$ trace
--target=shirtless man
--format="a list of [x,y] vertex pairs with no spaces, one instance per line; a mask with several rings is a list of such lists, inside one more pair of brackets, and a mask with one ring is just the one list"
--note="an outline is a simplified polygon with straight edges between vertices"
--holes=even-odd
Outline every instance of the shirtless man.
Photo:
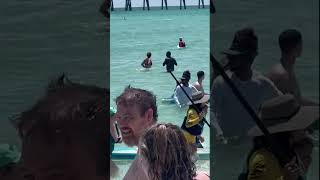
[[151,68],[152,64],[152,62],[151,55],[152,55],[150,51],[149,53],[148,51],[147,56],[143,61],[141,64],[142,67],[147,68]]
[[197,90],[202,92],[203,93],[204,93],[204,89],[202,83],[205,77],[204,75],[205,75],[203,71],[198,71],[197,74],[198,79],[197,82],[196,81],[193,85]]
[[317,104],[301,96],[300,88],[296,76],[294,69],[295,63],[297,58],[301,56],[302,50],[302,36],[300,32],[293,29],[289,29],[282,32],[279,37],[279,45],[281,50],[281,54],[280,63],[273,66],[267,76],[271,80],[272,80],[279,90],[283,93],[288,93],[292,94],[304,105],[315,105]]

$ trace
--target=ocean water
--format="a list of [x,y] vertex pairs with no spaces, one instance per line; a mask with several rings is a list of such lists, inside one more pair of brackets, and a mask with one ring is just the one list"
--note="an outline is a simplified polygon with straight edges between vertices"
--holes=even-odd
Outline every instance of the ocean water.
[[[216,14],[211,15],[211,50],[218,59],[222,58],[221,51],[230,47],[235,31],[248,26],[254,28],[259,39],[259,54],[255,60],[254,64],[254,68],[264,73],[268,72],[272,65],[279,62],[280,52],[278,41],[279,34],[284,30],[290,28],[298,29],[302,33],[303,39],[303,53],[296,63],[296,69],[297,78],[300,84],[302,95],[307,97],[319,103],[319,0],[304,1],[296,0],[284,0],[280,1],[272,0],[266,1],[260,0],[250,1],[238,0],[240,1],[228,0],[222,1],[215,1]],[[317,142],[314,149],[313,162],[308,173],[308,180],[315,180],[319,179],[319,143]],[[239,168],[237,167],[232,167],[233,162],[242,160],[244,158],[234,159],[229,159],[226,157],[224,166],[227,167],[225,172],[214,172],[222,174],[229,173],[227,168]],[[214,146],[211,152],[214,157]]]
[[44,92],[47,85],[50,80],[65,72],[72,81],[97,85],[101,87],[108,87],[109,84],[107,74],[109,68],[107,59],[107,36],[105,23],[106,19],[99,13],[99,8],[102,1],[95,1],[87,0],[79,2],[74,0],[64,1],[37,1],[33,0],[27,1],[12,0],[1,2],[0,31],[0,79],[1,83],[0,88],[0,143],[7,143],[19,145],[19,141],[15,130],[9,122],[8,117],[28,109],[36,102]]
[[[110,84],[111,98],[115,99],[123,91],[125,87],[129,85],[151,91],[157,96],[157,101],[159,116],[159,122],[168,122],[181,126],[187,109],[180,109],[174,104],[166,104],[161,102],[161,98],[166,98],[171,96],[176,85],[175,81],[170,74],[165,73],[165,67],[162,66],[167,51],[171,51],[172,55],[177,61],[178,65],[175,69],[174,73],[177,78],[181,77],[184,70],[190,70],[191,74],[191,84],[197,80],[196,72],[200,70],[205,72],[204,88],[207,93],[209,90],[209,8],[201,9],[188,7],[188,10],[181,10],[177,7],[170,7],[169,10],[161,10],[158,8],[153,8],[149,11],[143,11],[141,9],[134,9],[130,12],[122,9],[117,9],[111,13],[110,32]],[[141,71],[141,63],[149,50],[152,54],[153,65],[151,70],[145,72]],[[203,134],[205,138],[204,147],[203,151],[209,152],[210,147],[209,142],[209,128],[205,126]],[[177,49],[178,38],[181,36],[185,39],[187,49]],[[121,169],[127,169],[130,163],[120,163]],[[206,161],[205,168],[200,168],[209,170],[209,161]],[[112,99],[111,105],[116,105]],[[126,146],[122,144],[118,146]]]

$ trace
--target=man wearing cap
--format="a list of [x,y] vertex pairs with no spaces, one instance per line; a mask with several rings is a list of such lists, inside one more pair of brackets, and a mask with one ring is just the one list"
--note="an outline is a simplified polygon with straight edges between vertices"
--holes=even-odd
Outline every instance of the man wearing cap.
[[[230,48],[223,52],[226,56],[228,60],[228,66],[229,70],[226,73],[232,82],[240,92],[255,112],[258,112],[259,106],[265,101],[282,93],[280,92],[271,81],[256,71],[253,70],[251,66],[258,53],[258,39],[252,28],[245,28],[236,32]],[[226,139],[232,139],[236,142],[230,142],[229,140],[230,145],[237,142],[241,142],[241,147],[233,148],[229,148],[227,152],[222,145],[219,151],[219,145],[215,152],[216,162],[219,166],[215,167],[216,171],[220,171],[216,168],[226,168],[221,165],[225,162],[224,158],[227,157],[232,158],[231,155],[237,155],[237,157],[244,157],[250,144],[243,143],[242,141],[247,141],[245,137],[249,128],[254,125],[254,121],[235,95],[222,77],[223,76],[219,76],[213,81],[212,92],[212,106],[211,111],[212,123],[215,131],[217,143],[222,142],[227,143]],[[234,165],[233,171],[222,177],[216,177],[216,179],[234,179],[239,171],[242,169],[242,164],[235,164]],[[214,176],[219,174],[217,172]],[[235,151],[230,154],[233,150]]]
[[[181,108],[181,107],[185,107],[188,105],[189,101],[189,100],[185,93],[186,92],[189,97],[191,97],[192,93],[197,91],[195,87],[193,85],[189,84],[189,79],[190,81],[191,74],[189,70],[185,70],[187,71],[184,71],[182,77],[180,78],[181,80],[181,88],[178,84],[174,93],[174,98],[176,102],[177,105]],[[182,89],[182,88],[186,91],[184,92]]]

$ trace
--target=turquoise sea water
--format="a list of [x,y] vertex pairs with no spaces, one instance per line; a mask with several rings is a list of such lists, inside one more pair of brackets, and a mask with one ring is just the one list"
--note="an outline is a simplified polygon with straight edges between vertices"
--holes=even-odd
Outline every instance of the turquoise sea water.
[[105,18],[98,11],[102,1],[94,1],[88,0],[79,2],[74,0],[66,1],[27,1],[12,0],[1,2],[0,10],[2,15],[0,17],[0,55],[1,53],[0,64],[0,143],[20,144],[15,130],[9,122],[8,117],[28,109],[36,102],[44,92],[49,80],[56,77],[64,72],[69,76],[72,81],[97,85],[101,87],[108,87],[107,69],[109,69],[107,59],[107,39]]
[[[161,102],[162,98],[170,97],[176,84],[170,74],[165,73],[165,69],[162,65],[167,51],[171,51],[172,55],[177,61],[178,65],[175,69],[174,73],[177,78],[181,76],[183,71],[188,69],[191,73],[191,84],[197,80],[196,72],[200,70],[204,71],[206,75],[204,83],[205,91],[209,92],[209,9],[188,8],[187,10],[180,10],[176,7],[170,7],[170,10],[162,10],[155,8],[149,11],[143,11],[139,9],[128,12],[118,9],[111,13],[110,48],[111,52],[110,67],[110,84],[111,98],[115,99],[124,89],[127,85],[152,91],[157,97],[157,101],[159,114],[159,122],[169,122],[180,126],[186,113],[186,109],[180,109],[174,104],[166,104]],[[146,72],[142,72],[140,64],[145,57],[148,51],[152,52],[153,65],[151,70]],[[204,151],[209,151],[209,128],[205,126],[203,134],[205,138]],[[184,39],[188,48],[184,49],[177,49],[178,39],[181,35]],[[120,166],[128,167],[128,163]],[[207,171],[209,167],[209,162],[207,162],[207,167]],[[114,100],[110,104],[115,105]]]

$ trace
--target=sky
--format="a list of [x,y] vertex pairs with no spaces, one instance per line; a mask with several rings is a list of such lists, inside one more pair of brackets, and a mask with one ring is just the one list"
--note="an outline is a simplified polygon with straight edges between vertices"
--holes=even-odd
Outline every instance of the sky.
[[[114,6],[116,8],[124,8],[126,0],[113,0]],[[131,0],[132,6],[133,7],[142,7],[143,5],[143,1],[145,0]],[[168,7],[169,6],[179,6],[180,4],[180,0],[167,0]],[[150,7],[153,6],[161,6],[161,4],[162,0],[149,0],[149,3]],[[191,5],[198,5],[198,1],[200,0],[185,0],[186,6]],[[209,0],[204,0],[204,4],[207,5],[209,5]]]

